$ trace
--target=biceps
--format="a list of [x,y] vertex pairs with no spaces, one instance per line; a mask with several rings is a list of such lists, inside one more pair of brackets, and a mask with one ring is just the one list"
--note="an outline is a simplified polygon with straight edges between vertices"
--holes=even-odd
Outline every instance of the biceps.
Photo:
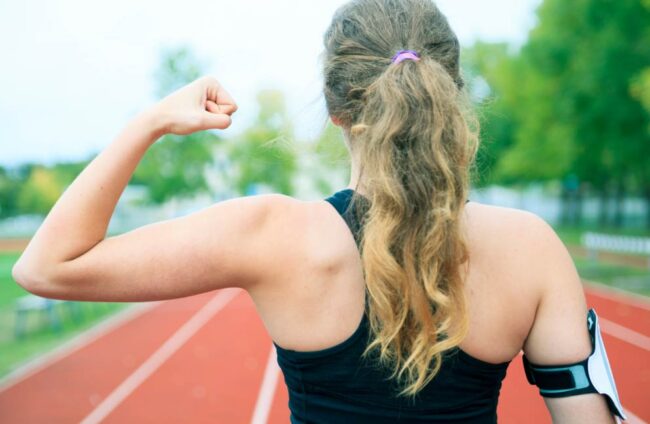
[[526,340],[523,350],[529,360],[533,363],[540,365],[550,365],[572,363],[585,359],[591,353],[591,343],[587,327],[587,310],[585,298],[579,281],[565,281],[567,287],[563,290],[555,291],[547,295],[540,303],[533,326]]
[[225,219],[218,223],[214,221],[214,211],[206,210],[190,216],[151,224],[124,234],[105,239],[82,256],[63,264],[56,278],[57,297],[97,301],[145,301],[178,298],[226,287],[242,287],[253,275],[254,268],[242,266],[256,253],[246,245],[250,242],[248,233],[238,233],[241,227]]
[[587,325],[587,306],[582,283],[571,257],[561,241],[551,234],[546,251],[542,251],[542,262],[537,274],[540,278],[541,297],[533,325],[524,345],[524,352],[530,361],[539,365],[550,365],[577,362],[585,358],[591,353],[591,345]]

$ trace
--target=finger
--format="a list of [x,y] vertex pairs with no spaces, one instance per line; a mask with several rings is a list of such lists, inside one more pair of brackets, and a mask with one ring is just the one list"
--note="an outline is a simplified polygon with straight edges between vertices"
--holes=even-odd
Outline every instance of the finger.
[[217,113],[205,112],[202,116],[201,126],[203,130],[210,129],[225,129],[229,127],[232,121],[230,116],[226,114],[221,113]]
[[224,113],[230,115],[235,112],[237,108],[235,105],[227,104],[218,104],[211,100],[206,100],[206,111],[214,113]]
[[207,100],[212,101],[219,105],[229,105],[233,108],[231,113],[234,113],[238,108],[233,98],[217,80],[213,78],[206,78],[207,87],[206,88]]

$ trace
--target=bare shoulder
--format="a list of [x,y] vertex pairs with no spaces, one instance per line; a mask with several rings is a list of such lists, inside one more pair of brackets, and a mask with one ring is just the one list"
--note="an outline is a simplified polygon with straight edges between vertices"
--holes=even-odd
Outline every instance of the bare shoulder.
[[238,199],[239,201],[248,203],[247,207],[241,208],[240,225],[253,229],[259,234],[258,240],[260,248],[264,250],[268,248],[274,250],[279,254],[291,245],[295,245],[301,241],[305,226],[309,218],[308,202],[303,201],[287,195],[273,193],[253,196]]
[[267,258],[259,263],[264,269],[264,278],[259,281],[274,285],[283,280],[289,275],[296,274],[298,268],[307,268],[311,266],[317,266],[321,263],[333,260],[334,253],[344,254],[338,250],[345,244],[345,237],[340,237],[346,230],[343,222],[327,203],[321,200],[314,201],[302,200],[282,194],[267,194],[256,196],[251,201],[257,205],[250,208],[248,221],[257,227],[260,255]]
[[273,239],[275,243],[288,243],[295,244],[308,241],[314,236],[323,234],[322,227],[326,227],[332,220],[331,206],[322,201],[311,201],[298,199],[287,195],[274,193],[254,196],[257,207],[252,209],[252,214],[257,214],[257,219],[263,220],[265,230]]
[[290,345],[297,341],[291,337],[300,331],[296,323],[304,323],[308,316],[313,327],[325,328],[321,336],[334,333],[339,337],[338,328],[331,320],[325,319],[329,324],[319,321],[335,310],[339,313],[346,313],[363,303],[356,296],[363,293],[353,281],[363,282],[358,251],[352,234],[344,221],[331,205],[321,199],[315,200],[301,200],[281,195],[272,195],[262,200],[266,205],[264,233],[259,260],[252,266],[261,271],[259,283],[246,287],[273,338]]
[[543,218],[531,212],[524,210],[506,207],[484,204],[473,202],[469,202],[466,207],[466,210],[470,219],[469,224],[472,229],[476,230],[480,228],[484,229],[485,235],[505,237],[508,242],[519,244],[541,239],[549,241],[556,236],[552,228]]
[[271,193],[237,198],[225,202],[233,201],[238,202],[242,205],[240,219],[243,219],[245,225],[253,224],[261,226],[263,230],[273,232],[285,232],[292,236],[294,230],[298,233],[309,217],[310,202],[301,200],[287,195],[276,193]]
[[492,256],[494,258],[503,258],[527,293],[534,292],[537,302],[533,321],[523,347],[524,352],[531,362],[539,364],[560,364],[583,359],[589,354],[590,346],[586,324],[586,302],[581,281],[572,258],[564,244],[552,227],[542,218],[530,212],[508,208],[476,204],[468,205],[470,227],[477,229],[481,236],[488,239],[482,243],[491,244],[499,253]]
[[332,205],[322,199],[310,200],[302,200],[282,195],[272,195],[268,200],[272,205],[274,219],[270,220],[273,226],[270,235],[281,243],[285,243],[286,251],[289,255],[285,259],[288,266],[294,269],[289,271],[295,274],[295,267],[331,268],[356,258],[357,248],[352,234],[341,216],[335,210]]
[[470,249],[477,249],[477,256],[484,257],[492,263],[501,264],[510,273],[514,273],[521,282],[539,289],[538,285],[543,283],[540,273],[546,268],[549,262],[563,261],[566,267],[568,254],[563,244],[551,226],[541,217],[531,212],[513,208],[471,202],[466,206],[467,218],[467,232],[470,243]]
[[[514,349],[528,349],[535,359],[550,361],[556,359],[543,352],[541,357],[536,355],[547,342],[548,332],[560,325],[561,316],[556,318],[551,317],[559,310],[564,311],[564,319],[570,313],[575,335],[581,322],[584,300],[580,280],[568,251],[552,227],[541,217],[531,212],[510,208],[470,202],[466,207],[466,223],[468,244],[470,252],[470,275],[468,279],[471,297],[476,299],[472,305],[477,314],[488,316],[506,332],[512,334],[510,342]],[[575,346],[564,351],[565,355],[576,351]],[[585,350],[573,354],[580,356]],[[544,312],[540,312],[543,304]]]

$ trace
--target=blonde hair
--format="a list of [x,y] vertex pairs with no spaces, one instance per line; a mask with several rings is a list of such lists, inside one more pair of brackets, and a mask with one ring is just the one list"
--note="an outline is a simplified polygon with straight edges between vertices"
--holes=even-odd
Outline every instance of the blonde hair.
[[[369,206],[359,214],[364,227],[360,247],[368,297],[368,314],[372,338],[364,353],[377,352],[381,364],[392,368],[392,376],[402,385],[399,394],[415,396],[439,372],[443,353],[459,345],[468,333],[469,321],[460,266],[469,259],[466,242],[460,228],[460,218],[469,189],[469,175],[478,147],[477,124],[470,110],[459,69],[459,43],[444,16],[430,0],[353,0],[338,9],[324,37],[324,92],[329,114],[337,118],[349,132],[350,144],[360,163],[360,184],[364,187]],[[411,49],[419,52],[420,60],[391,63],[391,57],[400,49]],[[361,205],[356,191],[352,203]]]

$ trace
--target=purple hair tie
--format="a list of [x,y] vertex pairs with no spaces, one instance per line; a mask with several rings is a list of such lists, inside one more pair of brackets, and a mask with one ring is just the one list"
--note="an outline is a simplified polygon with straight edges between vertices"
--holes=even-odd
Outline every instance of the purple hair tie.
[[403,61],[404,60],[408,60],[419,61],[420,59],[418,52],[417,52],[413,50],[400,50],[393,56],[392,61],[394,63],[399,63]]

